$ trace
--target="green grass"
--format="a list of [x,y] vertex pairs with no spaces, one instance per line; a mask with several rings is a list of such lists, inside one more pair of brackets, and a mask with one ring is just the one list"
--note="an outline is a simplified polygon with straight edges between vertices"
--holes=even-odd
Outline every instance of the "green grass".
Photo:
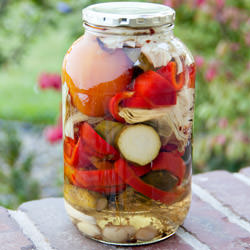
[[19,64],[14,65],[12,64],[5,68],[1,68],[0,73],[0,119],[17,120],[21,120],[26,122],[39,123],[53,123],[58,116],[61,97],[61,93],[51,90],[41,91],[37,86],[38,75],[42,72],[52,72],[60,73],[63,58],[66,51],[72,42],[67,32],[67,27],[63,30],[63,22],[58,29],[49,28],[43,32],[29,48]]

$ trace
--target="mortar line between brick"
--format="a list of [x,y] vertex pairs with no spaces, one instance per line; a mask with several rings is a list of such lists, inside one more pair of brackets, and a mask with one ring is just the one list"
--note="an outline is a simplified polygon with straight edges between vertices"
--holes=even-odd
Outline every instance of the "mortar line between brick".
[[51,247],[46,239],[42,234],[37,228],[27,215],[27,214],[21,211],[17,211],[9,210],[8,211],[10,215],[18,224],[26,236],[31,239],[37,249],[38,250],[55,250],[55,249]]
[[229,222],[236,224],[241,227],[245,229],[246,231],[250,232],[250,223],[242,218],[227,207],[222,204],[216,199],[207,191],[198,185],[194,183],[192,183],[192,189],[193,191],[200,199],[209,204],[214,208],[220,212],[228,218]]
[[187,243],[195,249],[198,250],[210,250],[210,248],[205,244],[201,242],[195,237],[184,228],[183,227],[179,227],[176,233],[179,237],[180,237]]
[[250,186],[250,178],[249,178],[244,175],[240,173],[234,173],[233,175],[238,179],[246,184]]

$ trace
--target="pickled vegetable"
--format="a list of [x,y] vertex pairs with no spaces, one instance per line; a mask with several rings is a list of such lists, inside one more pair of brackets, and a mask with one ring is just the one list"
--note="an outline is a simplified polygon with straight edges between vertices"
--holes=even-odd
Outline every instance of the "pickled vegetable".
[[105,120],[97,124],[95,128],[96,132],[100,134],[105,140],[105,141],[111,145],[114,145],[116,137],[119,133],[123,127],[124,125],[124,124],[116,122],[111,121],[107,121]]
[[136,232],[136,236],[137,240],[145,241],[149,241],[153,239],[157,234],[157,232],[156,228],[155,228],[151,226],[147,226],[147,227],[142,228]]
[[175,176],[171,175],[169,172],[165,171],[154,171],[150,172],[144,176],[142,178],[143,181],[153,186],[165,191],[169,191],[177,186],[178,180]]
[[161,145],[160,137],[155,130],[151,127],[143,124],[133,125],[124,127],[117,138],[117,146],[120,152],[126,160],[137,164],[143,166],[149,163],[156,158],[159,152]]
[[96,208],[97,204],[97,200],[102,197],[100,194],[86,190],[70,184],[65,184],[64,187],[64,191],[65,199],[73,205],[74,205],[81,208],[81,209],[85,209]]
[[135,81],[134,89],[136,96],[140,96],[147,100],[152,106],[153,107],[163,106],[174,105],[176,104],[176,90],[169,81],[156,72],[150,70],[138,76]]
[[[73,222],[84,235],[107,243],[129,245],[149,243],[172,235],[183,222],[189,208],[191,196],[190,192],[191,176],[192,128],[194,109],[195,66],[193,58],[179,40],[161,33],[161,27],[145,28],[141,35],[119,35],[120,27],[114,28],[115,35],[109,35],[109,28],[87,26],[85,35],[73,44],[65,57],[63,65],[63,102],[64,148],[65,207]],[[120,29],[126,31],[126,27]]]
[[[74,44],[74,49],[65,57],[65,67],[63,70],[64,78],[67,82],[74,106],[82,113],[89,116],[104,116],[108,110],[108,105],[109,101],[114,94],[125,89],[130,82],[132,76],[131,63],[125,52],[121,49],[114,50],[110,53],[101,48],[97,40],[94,40],[93,37],[86,35]],[[84,72],[80,70],[84,68]]]
[[126,161],[122,159],[121,159],[116,162],[115,163],[115,170],[118,175],[124,182],[132,187],[137,191],[142,194],[156,201],[160,201],[164,204],[169,205],[171,204],[179,198],[182,192],[183,191],[176,190],[171,190],[170,192],[164,191],[149,184],[148,184],[136,175],[132,168],[128,165]]
[[167,65],[163,67],[158,70],[157,69],[157,74],[158,73],[164,77],[165,79],[169,81],[174,88],[175,90],[179,91],[184,86],[185,80],[185,73],[184,71],[179,74],[177,74],[177,67],[176,62],[170,61]]

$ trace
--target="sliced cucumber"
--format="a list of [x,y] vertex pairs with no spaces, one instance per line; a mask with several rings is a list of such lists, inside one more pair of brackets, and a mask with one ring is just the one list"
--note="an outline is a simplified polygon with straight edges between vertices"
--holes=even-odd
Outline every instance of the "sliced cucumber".
[[105,120],[97,124],[97,125],[95,128],[96,132],[104,139],[109,143],[109,144],[114,145],[115,139],[116,137],[119,133],[123,127],[124,126],[122,123],[110,121]]
[[137,164],[142,166],[147,164],[156,158],[159,152],[161,145],[160,137],[154,129],[150,126],[142,124],[136,125],[129,125],[124,127],[119,134],[116,139],[116,144],[120,152],[126,160]]
[[174,176],[167,171],[163,170],[158,170],[160,171],[152,171],[142,177],[142,180],[147,183],[153,186],[165,191],[169,191],[178,185],[178,178]]

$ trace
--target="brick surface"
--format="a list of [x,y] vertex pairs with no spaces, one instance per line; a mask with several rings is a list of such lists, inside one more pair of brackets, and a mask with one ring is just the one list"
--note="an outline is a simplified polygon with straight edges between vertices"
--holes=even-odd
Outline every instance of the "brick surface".
[[[38,229],[45,237],[49,242],[52,248],[60,250],[66,250],[70,249],[79,250],[86,250],[125,249],[120,247],[108,246],[94,241],[86,238],[81,234],[78,231],[71,221],[68,217],[64,208],[63,199],[61,198],[51,198],[38,201],[34,201],[25,203],[21,205],[19,209],[27,214],[34,223]],[[165,249],[172,250],[189,250],[193,248],[183,241],[179,236],[176,235],[166,240],[152,245],[147,246],[130,248],[126,248],[126,250],[132,250],[130,249],[141,250],[161,250]]]
[[250,177],[250,167],[247,167],[240,170],[241,175],[242,174],[248,177]]
[[0,249],[3,250],[27,250],[36,249],[32,242],[23,234],[21,230],[17,224],[10,216],[7,210],[3,208],[0,207]]
[[[146,246],[136,247],[131,248],[134,250],[172,250],[190,250],[195,249],[181,239],[178,235],[174,235],[169,238],[161,242]],[[125,250],[127,250],[126,248]]]
[[[247,180],[239,178],[231,173],[224,171],[215,171],[197,175],[193,177],[193,182],[204,189],[210,196],[201,190],[197,186],[194,193],[190,211],[182,227],[184,230],[164,241],[146,246],[136,247],[119,247],[111,246],[96,242],[84,237],[76,228],[72,223],[65,211],[62,198],[51,198],[24,203],[19,208],[20,211],[24,212],[36,227],[26,233],[37,243],[37,237],[32,237],[34,230],[42,235],[41,240],[50,245],[51,249],[60,250],[125,250],[189,250],[193,249],[232,250],[250,250],[250,204],[249,200],[250,192],[250,187]],[[0,250],[27,250],[36,249],[34,245],[28,237],[24,235],[18,225],[9,214],[6,209],[0,208]],[[241,170],[240,173],[250,178],[250,167]],[[239,218],[247,224],[242,227]],[[221,205],[224,205],[227,209],[223,210]],[[40,250],[49,250],[46,248]],[[205,201],[210,201],[210,204]]]
[[184,228],[190,232],[199,240],[207,245],[212,249],[218,250],[220,249],[233,250],[237,250],[250,249],[250,233],[239,226],[228,221],[226,217],[208,204],[202,201],[195,195],[193,195],[190,211],[184,223]]
[[230,173],[225,171],[215,171],[201,174],[194,176],[193,181],[200,186],[205,189],[210,193],[218,200],[223,204],[227,206],[234,212],[246,220],[250,221],[250,204],[249,200],[250,194],[250,186],[239,180]]

